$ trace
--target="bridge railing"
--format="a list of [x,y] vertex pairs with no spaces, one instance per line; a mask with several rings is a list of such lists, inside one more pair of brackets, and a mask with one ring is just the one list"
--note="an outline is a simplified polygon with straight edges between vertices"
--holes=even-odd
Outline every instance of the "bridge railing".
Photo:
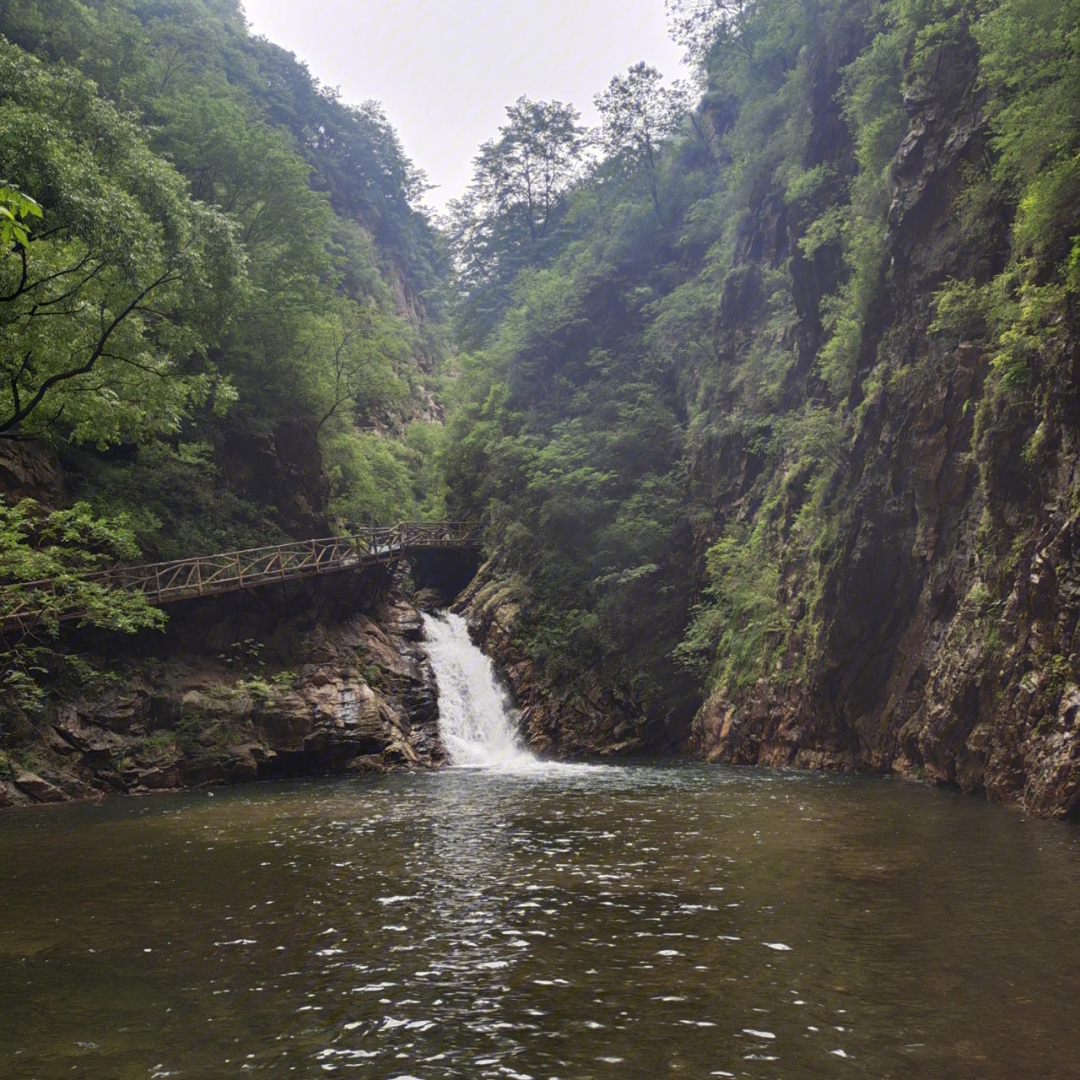
[[[391,527],[367,527],[356,530],[353,535],[318,539],[128,567],[116,567],[80,575],[80,579],[106,588],[142,593],[154,607],[182,600],[242,590],[276,582],[289,581],[394,561],[416,550],[478,547],[483,524],[474,522],[407,522]],[[0,593],[19,598],[12,609],[0,615],[0,631],[29,628],[38,617],[42,594],[58,599],[55,584],[48,580],[0,587]],[[73,609],[60,615],[61,620],[80,618],[84,613]]]

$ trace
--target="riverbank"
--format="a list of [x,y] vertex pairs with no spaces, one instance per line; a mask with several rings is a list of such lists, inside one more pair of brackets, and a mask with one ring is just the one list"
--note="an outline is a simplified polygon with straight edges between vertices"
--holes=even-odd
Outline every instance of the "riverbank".
[[438,766],[446,760],[438,733],[437,688],[422,645],[423,627],[420,612],[378,567],[374,571],[291,586],[277,586],[174,607],[165,633],[144,632],[133,638],[70,636],[61,643],[104,675],[78,690],[55,690],[43,714],[7,716],[5,747],[0,756],[0,807],[296,777]]

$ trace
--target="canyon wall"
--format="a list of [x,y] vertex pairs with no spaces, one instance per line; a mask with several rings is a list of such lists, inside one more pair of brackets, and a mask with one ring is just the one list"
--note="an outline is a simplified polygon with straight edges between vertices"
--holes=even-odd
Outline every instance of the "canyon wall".
[[419,612],[393,585],[386,567],[173,605],[166,631],[144,631],[133,637],[66,630],[58,647],[77,654],[95,673],[80,686],[56,684],[42,713],[5,715],[5,750],[0,759],[0,806],[305,776],[341,774],[443,764],[446,757],[438,733],[437,687],[422,645],[423,627]]
[[[683,748],[718,762],[887,772],[945,785],[1057,819],[1080,813],[1080,581],[1075,563],[1080,533],[1080,345],[1073,179],[1039,189],[1037,175],[1057,150],[1017,163],[1007,141],[1043,137],[1017,122],[1021,100],[1050,132],[1069,92],[1010,37],[1022,17],[1007,3],[981,14],[960,3],[935,14],[894,4],[880,26],[854,5],[832,5],[827,23],[799,5],[763,5],[714,46],[692,139],[676,152],[665,176],[677,248],[661,233],[649,263],[590,264],[575,325],[593,328],[587,347],[609,350],[576,373],[558,337],[548,345],[578,389],[548,431],[525,428],[511,371],[506,432],[486,450],[489,471],[508,459],[530,469],[531,502],[481,474],[477,490],[496,492],[504,548],[463,602],[479,639],[509,674],[534,745],[565,755]],[[604,484],[634,459],[633,439],[620,461],[603,455],[632,409],[605,387],[616,356],[680,424],[650,446],[653,472],[609,517],[569,480],[592,469]],[[653,638],[664,645],[646,664],[648,700],[622,659]],[[524,306],[514,316],[532,330],[513,361],[526,371],[545,340]],[[652,298],[602,333],[614,307],[633,293]],[[690,612],[681,641],[670,641],[674,597]],[[537,392],[534,409],[554,408]]]
[[[987,126],[971,41],[941,50],[928,83],[905,100],[908,128],[891,166],[884,265],[851,393],[858,420],[832,483],[829,543],[816,559],[781,561],[780,586],[795,628],[775,651],[772,669],[746,686],[723,685],[709,699],[696,720],[691,746],[710,760],[757,764],[873,769],[950,785],[1045,816],[1068,817],[1080,807],[1080,645],[1075,638],[1080,612],[1077,574],[1080,354],[1071,307],[1061,313],[1061,331],[1031,360],[1030,383],[1019,392],[1002,393],[987,335],[949,336],[933,327],[935,294],[947,281],[984,276],[1001,255],[1010,220],[1003,209],[974,230],[965,203],[971,170],[989,154]],[[808,304],[799,320],[807,341],[816,344],[819,311]],[[803,263],[804,295],[814,296],[815,272]],[[743,512],[756,493],[747,489],[728,512]],[[789,485],[788,528],[801,508]],[[831,161],[840,166],[843,140],[829,147]],[[817,597],[800,626],[805,596]]]

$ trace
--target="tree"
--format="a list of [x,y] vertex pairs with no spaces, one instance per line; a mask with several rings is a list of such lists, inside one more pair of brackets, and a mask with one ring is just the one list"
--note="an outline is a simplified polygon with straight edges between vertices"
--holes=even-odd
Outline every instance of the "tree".
[[[282,485],[305,484],[352,440],[373,460],[378,439],[400,444],[409,419],[434,407],[427,388],[448,345],[449,249],[420,205],[427,187],[378,105],[347,106],[289,53],[249,33],[238,0],[5,0],[0,6],[0,185],[40,203],[41,219],[7,199],[0,217],[0,357],[0,421],[9,437],[39,435],[90,443],[65,457],[78,466],[72,496],[87,496],[102,514],[128,509],[144,550],[164,558],[284,539],[281,528],[307,529],[269,502],[285,503],[232,467],[235,447],[256,440],[280,456]],[[102,342],[92,337],[95,314],[125,311],[134,283],[151,290]],[[207,248],[216,227],[238,273],[227,286]],[[353,498],[344,481],[333,490],[368,521],[387,505],[361,506],[376,482]],[[18,288],[24,255],[29,263],[28,286],[50,303],[49,318]],[[413,462],[421,450],[396,446],[389,459]],[[104,456],[92,447],[120,440],[125,451]]]
[[557,102],[531,101],[523,96],[505,110],[510,122],[499,129],[500,138],[483,143],[474,161],[475,169],[471,193],[477,204],[498,216],[511,220],[528,235],[534,244],[546,237],[556,205],[577,174],[585,131],[578,123],[580,113],[572,106]]
[[[51,69],[12,46],[0,42],[0,174],[37,198],[42,219],[32,232],[8,220],[12,235],[0,256],[0,437],[64,433],[70,440],[106,445],[149,432],[174,432],[188,409],[212,395],[216,381],[204,353],[227,323],[242,281],[243,261],[229,222],[220,213],[189,200],[182,177],[152,153],[136,127],[96,95],[94,85],[69,69]],[[24,206],[19,217],[36,213]]]
[[523,96],[506,109],[509,123],[499,128],[499,138],[483,143],[475,159],[473,181],[463,198],[450,203],[451,228],[460,283],[468,296],[465,315],[465,338],[482,338],[507,305],[509,280],[524,267],[536,264],[548,245],[563,198],[580,175],[587,130],[578,123],[580,113],[571,105],[559,102],[532,101]]
[[644,168],[654,208],[659,215],[660,207],[657,178],[660,145],[676,128],[688,110],[689,92],[680,82],[666,88],[662,86],[663,75],[644,61],[630,67],[626,75],[613,77],[606,91],[593,98],[602,121],[600,140],[607,155],[627,159],[639,167]]
[[95,516],[87,503],[78,503],[70,509],[45,513],[33,500],[25,499],[13,508],[0,505],[0,628],[17,613],[26,613],[21,628],[0,636],[0,702],[31,709],[39,703],[41,694],[38,678],[55,658],[55,642],[63,615],[78,611],[80,625],[130,633],[144,628],[164,626],[165,614],[149,605],[144,594],[112,589],[105,583],[84,576],[119,560],[132,561],[140,555],[129,523],[123,515],[107,518]]
[[738,24],[750,5],[746,0],[665,0],[670,37],[686,49],[685,61],[700,69],[705,65],[713,44],[720,33],[726,29],[738,33]]
[[30,224],[26,219],[30,217],[42,218],[42,210],[37,202],[20,192],[17,188],[6,185],[0,185],[0,249],[7,249],[14,244],[24,247],[29,243]]

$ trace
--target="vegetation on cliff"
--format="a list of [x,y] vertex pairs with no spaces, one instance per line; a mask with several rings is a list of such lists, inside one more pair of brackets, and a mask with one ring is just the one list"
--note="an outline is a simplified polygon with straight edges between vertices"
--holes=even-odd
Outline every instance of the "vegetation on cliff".
[[248,33],[238,4],[191,1],[173,5],[21,1],[0,13],[0,179],[26,203],[0,261],[0,437],[37,437],[65,448],[74,490],[104,512],[129,511],[143,550],[162,557],[223,548],[329,527],[327,518],[370,521],[409,516],[439,503],[438,485],[422,465],[432,446],[428,384],[444,351],[442,243],[419,207],[425,184],[376,106],[346,107],[289,54]]
[[[445,350],[445,245],[419,205],[426,187],[377,105],[345,106],[289,54],[249,34],[239,4],[227,2],[136,3],[18,0],[0,7],[0,451],[28,438],[61,454],[63,484],[26,492],[48,505],[19,504],[3,522],[6,553],[0,583],[15,586],[34,574],[59,578],[57,597],[74,595],[69,571],[101,563],[101,530],[113,528],[112,559],[171,558],[323,534],[352,522],[384,522],[441,512],[441,485],[433,461],[441,430],[431,394]],[[24,705],[35,695],[31,673],[42,674],[41,649],[14,635],[0,665],[0,682]],[[160,619],[133,610],[130,598],[78,595],[93,625],[132,629]],[[47,640],[57,633],[48,603],[40,629]],[[26,600],[9,588],[11,605]]]
[[[702,92],[699,102],[648,142],[603,142],[600,154],[579,156],[542,244],[515,233],[504,279],[498,253],[484,248],[485,279],[466,278],[465,318],[474,335],[473,294],[485,296],[488,333],[461,359],[446,463],[452,503],[462,513],[491,512],[521,642],[550,680],[590,678],[619,689],[649,715],[682,723],[705,696],[716,716],[750,714],[757,706],[817,721],[835,760],[929,765],[917,738],[896,735],[913,710],[933,702],[921,642],[969,596],[982,613],[1004,608],[1055,514],[1075,514],[1073,376],[1080,267],[1080,12],[1071,0],[763,0],[754,4],[673,4]],[[969,691],[967,677],[940,697],[984,697],[952,730],[958,748],[990,711],[999,686]],[[1068,641],[1056,643],[1058,696],[1080,672]],[[475,232],[461,232],[458,265],[476,267]],[[951,492],[926,461],[935,455],[960,474]],[[994,619],[963,617],[973,633],[994,635]],[[993,639],[978,646],[982,673],[993,669]],[[516,228],[507,215],[484,236]],[[942,387],[961,399],[942,407]],[[503,297],[496,318],[487,297]]]
[[[1069,561],[1079,541],[1080,11],[1076,0],[671,0],[671,18],[694,70],[690,87],[636,64],[596,96],[601,125],[589,132],[571,103],[518,100],[476,158],[474,180],[438,232],[418,206],[425,187],[378,108],[344,106],[287,53],[248,35],[238,8],[225,0],[135,3],[17,0],[0,8],[0,435],[34,435],[64,448],[70,495],[160,557],[231,547],[344,523],[438,512],[490,519],[494,559],[478,592],[539,712],[557,698],[569,724],[609,711],[627,731],[667,731],[657,745],[693,738],[702,752],[735,760],[891,767],[1067,814],[1080,802],[1080,588]],[[11,524],[25,551],[49,533]]]

